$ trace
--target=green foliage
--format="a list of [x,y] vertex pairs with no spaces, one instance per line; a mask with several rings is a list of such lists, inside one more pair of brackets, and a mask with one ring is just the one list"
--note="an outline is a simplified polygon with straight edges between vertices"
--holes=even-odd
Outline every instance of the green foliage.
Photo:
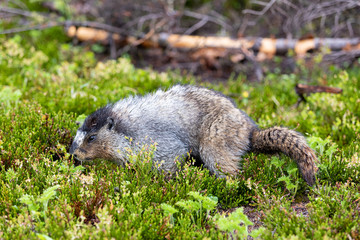
[[10,110],[8,105],[0,105],[0,130],[1,168],[3,168],[29,166],[31,160],[35,159],[41,163],[44,158],[53,160],[69,155],[65,150],[70,144],[72,139],[71,134],[75,132],[76,125],[73,121],[73,115],[62,112],[49,114],[45,113],[39,105],[30,103],[26,101],[19,104],[14,108]]
[[216,222],[216,224],[220,230],[225,231],[230,233],[229,238],[230,239],[236,239],[236,237],[239,239],[248,239],[249,236],[253,237],[255,239],[260,236],[261,236],[264,231],[264,228],[260,228],[253,231],[249,235],[248,229],[248,227],[253,225],[253,224],[243,212],[243,208],[238,208],[228,216],[221,215],[223,216],[217,215],[215,216]]
[[[289,164],[286,170],[288,174],[289,175],[285,175],[281,168],[284,163],[279,158],[275,157],[273,157],[271,161],[271,164],[276,166],[282,173],[282,176],[278,178],[278,182],[284,182],[285,184],[286,189],[294,196],[295,196],[298,188],[299,181],[297,171],[298,173],[298,169],[295,163]],[[296,179],[293,181],[296,183],[293,183],[292,179]]]
[[330,138],[322,139],[318,137],[310,137],[308,140],[311,147],[316,150],[319,154],[321,161],[318,165],[319,169],[319,179],[325,180],[330,183],[334,184],[339,181],[346,182],[347,180],[351,180],[357,183],[359,183],[360,164],[358,164],[358,151],[354,149],[358,149],[358,145],[352,147],[354,148],[353,155],[349,158],[345,158],[344,155],[348,155],[338,150],[340,149],[337,144],[332,142]]
[[[91,112],[101,106],[132,94],[145,94],[161,87],[166,88],[174,84],[191,84],[196,81],[191,77],[182,77],[172,73],[157,73],[149,69],[135,69],[127,57],[105,62],[97,62],[93,53],[66,43],[66,38],[58,27],[44,31],[32,31],[23,35],[0,39],[0,234],[0,239],[101,239],[105,238],[140,239],[222,239],[245,238],[249,235],[266,239],[290,239],[328,238],[332,239],[359,238],[359,231],[360,137],[360,69],[340,70],[332,67],[325,73],[318,71],[308,72],[304,67],[299,74],[268,74],[262,84],[250,84],[242,77],[230,80],[225,84],[203,84],[229,96],[263,128],[276,125],[287,126],[303,133],[318,156],[318,186],[309,187],[301,177],[295,163],[284,155],[249,154],[245,156],[238,175],[219,179],[190,160],[178,167],[183,169],[172,176],[157,170],[157,163],[153,163],[152,157],[157,145],[144,146],[137,152],[127,151],[129,161],[123,168],[106,161],[96,161],[77,166],[69,155],[68,150],[79,123]],[[301,76],[311,76],[311,83],[335,86],[344,89],[341,95],[313,94],[307,97],[307,102],[295,108],[297,97],[293,89],[296,84],[303,82]],[[249,204],[253,205],[264,213],[261,219],[265,227],[249,232],[252,224],[240,207],[227,217],[219,214],[221,209],[235,208]],[[307,210],[305,215],[297,213],[294,206],[301,202]],[[95,51],[102,51],[95,44]]]
[[190,226],[197,226],[204,227],[206,223],[209,224],[213,224],[206,221],[210,218],[210,213],[214,210],[217,204],[217,197],[207,197],[203,196],[198,192],[191,191],[186,195],[192,196],[193,200],[185,200],[183,199],[175,203],[176,206],[180,208],[180,210],[178,210],[174,207],[168,204],[164,203],[160,205],[163,211],[164,209],[164,214],[170,217],[170,223],[172,228],[182,228],[187,229],[192,227]]
[[[46,212],[48,209],[48,204],[49,200],[53,198],[56,194],[56,190],[60,188],[60,185],[55,185],[55,186],[48,188],[37,198],[31,195],[26,194],[24,195],[19,199],[20,203],[26,204],[29,211],[34,219],[35,220],[39,220],[39,217],[43,217],[45,220],[46,216]],[[42,206],[42,212],[39,211]]]
[[9,108],[11,107],[11,103],[17,103],[20,98],[22,94],[20,90],[16,89],[14,89],[11,87],[7,86],[3,86],[1,90],[0,91],[0,102],[1,102],[7,107],[5,108]]
[[344,183],[339,183],[334,186],[326,185],[321,185],[313,189],[311,195],[309,195],[308,216],[297,213],[288,202],[277,200],[273,201],[273,206],[266,210],[264,222],[267,229],[262,237],[265,239],[287,239],[295,236],[299,239],[345,239],[350,237],[357,240],[360,236],[359,226],[360,220],[359,210],[360,204],[358,200],[360,196],[359,190],[359,186],[349,182]]
[[113,102],[131,94],[144,94],[161,87],[167,87],[179,81],[188,82],[186,79],[174,76],[170,73],[156,73],[134,68],[129,59],[123,58],[111,61],[95,63],[94,54],[76,48],[74,49],[67,44],[58,45],[56,60],[51,62],[46,52],[40,50],[26,44],[18,36],[8,40],[0,40],[0,67],[2,70],[0,74],[0,85],[11,87],[12,92],[22,91],[21,99],[34,99],[43,106],[46,110],[53,111],[59,111],[74,112],[80,114],[89,114],[95,109],[108,103]]

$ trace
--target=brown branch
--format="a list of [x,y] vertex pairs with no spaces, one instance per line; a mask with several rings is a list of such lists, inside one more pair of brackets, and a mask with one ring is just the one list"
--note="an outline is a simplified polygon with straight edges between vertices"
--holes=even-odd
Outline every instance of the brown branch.
[[303,95],[309,95],[313,93],[320,93],[324,92],[327,93],[338,94],[342,93],[343,90],[339,88],[324,86],[314,86],[302,84],[298,84],[295,86],[295,90],[299,98],[296,104],[296,108],[301,102],[306,102],[305,96]]
[[246,58],[248,60],[253,64],[254,68],[254,75],[256,79],[257,82],[260,82],[263,78],[263,71],[261,66],[256,58],[252,52],[245,48],[241,48],[240,51]]
[[297,84],[295,88],[295,90],[298,95],[305,94],[318,93],[323,92],[337,94],[342,93],[343,90],[339,88],[324,86],[314,86],[303,84]]
[[112,41],[117,42],[119,42],[123,40],[122,36],[118,34],[109,32],[104,30],[85,27],[80,27],[70,26],[67,30],[67,35],[70,37],[75,38],[81,41],[100,42],[104,44],[108,44]]
[[91,21],[68,21],[70,20],[63,22],[63,25],[66,26],[85,27],[98,29],[106,31],[110,33],[113,33],[127,35],[127,32],[126,32],[120,28],[112,26],[107,24]]
[[[135,41],[133,41],[131,40],[135,38],[128,37],[127,39],[129,43],[133,46],[137,46],[146,42],[148,43],[149,42],[148,40],[156,33],[156,29],[160,28],[164,25],[166,24],[166,19],[163,19],[154,26],[156,27],[151,28],[149,32],[143,37],[140,39],[135,39]],[[152,47],[157,46],[158,46],[158,43],[154,43],[149,45]]]
[[[170,34],[164,33],[160,34],[156,34],[167,22],[168,18],[165,16],[149,30],[147,34],[136,35],[120,28],[98,22],[86,21],[60,21],[52,19],[50,15],[40,15],[44,18],[48,17],[48,22],[42,24],[32,25],[4,30],[0,34],[8,34],[21,32],[35,29],[39,30],[56,26],[66,26],[68,36],[77,38],[82,41],[98,41],[107,44],[112,41],[116,42],[123,41],[134,46],[138,45],[159,46],[167,46],[175,48],[204,48],[209,47],[235,49],[264,53],[256,57],[242,52],[251,62],[267,58],[271,58],[273,55],[286,53],[289,49],[293,49],[298,56],[302,56],[310,50],[315,50],[325,46],[335,51],[343,50],[349,46],[352,46],[360,43],[360,38],[354,38],[343,39],[339,38],[311,38],[298,40],[294,39],[253,38],[242,38],[234,39],[226,37],[208,37]],[[215,10],[211,14],[216,14],[216,18],[210,15],[201,14],[189,11],[184,11],[183,15],[189,16],[200,20],[186,31],[192,32],[200,28],[208,22],[213,22],[225,28],[231,27],[226,22],[217,16]],[[4,7],[0,7],[0,11],[27,17],[41,16],[25,10]],[[357,45],[356,51],[346,52],[336,55],[325,56],[324,59],[329,60],[344,59],[347,53],[353,59],[359,56],[358,52],[360,45]],[[273,6],[278,7],[277,2],[271,1],[267,3],[257,1],[265,7],[256,15],[260,15],[271,10]],[[164,14],[149,14],[139,18],[140,23],[148,20],[160,18]],[[333,13],[333,6],[345,0],[335,0],[334,3],[324,2],[321,6],[329,8],[330,13]],[[296,5],[292,4],[287,0],[279,0],[292,9],[296,9]],[[347,7],[354,7],[354,2],[349,0]],[[322,12],[318,8],[312,11],[317,11]],[[347,28],[351,29],[351,25]]]

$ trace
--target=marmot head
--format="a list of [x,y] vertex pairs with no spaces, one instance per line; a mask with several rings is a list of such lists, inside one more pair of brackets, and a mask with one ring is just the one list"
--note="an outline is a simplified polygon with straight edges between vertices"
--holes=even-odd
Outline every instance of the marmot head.
[[87,117],[82,125],[78,130],[70,149],[70,153],[77,159],[81,161],[100,159],[104,159],[114,161],[123,164],[125,160],[126,152],[126,148],[130,146],[130,137],[126,135],[125,128],[121,122],[112,111],[112,105],[107,105],[107,106],[98,110]]

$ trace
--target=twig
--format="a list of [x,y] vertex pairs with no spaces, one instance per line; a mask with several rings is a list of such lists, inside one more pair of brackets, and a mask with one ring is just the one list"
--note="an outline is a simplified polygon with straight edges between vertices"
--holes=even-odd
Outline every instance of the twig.
[[[250,14],[257,15],[256,19],[252,21],[248,21],[248,25],[252,26],[255,25],[258,20],[271,8],[276,1],[277,0],[271,0],[270,2],[266,4],[264,8],[260,11],[256,11],[251,9],[246,9],[241,12],[246,15],[246,14]],[[261,5],[263,5],[262,3]]]
[[190,11],[186,10],[182,13],[186,16],[194,18],[201,19],[207,18],[208,20],[209,21],[221,26],[222,28],[227,29],[231,29],[232,27],[225,22],[225,21],[218,18],[213,17],[211,16],[198,13],[197,13]]
[[137,46],[143,43],[147,40],[151,38],[156,32],[156,28],[157,29],[161,27],[166,23],[166,19],[162,19],[161,21],[156,24],[154,28],[151,28],[149,32],[141,39],[136,40],[136,41],[131,43],[132,46]]
[[36,13],[38,14],[34,14],[33,12],[28,11],[15,8],[11,8],[2,6],[0,6],[0,12],[4,12],[13,14],[22,16],[27,17],[35,17],[40,15],[42,14]]
[[261,11],[257,11],[249,9],[243,10],[243,13],[246,14],[251,14],[261,16],[265,14],[273,5],[276,1],[277,0],[271,0],[270,2],[265,5],[265,6]]
[[354,36],[354,32],[351,24],[354,22],[352,19],[350,19],[346,21],[346,23],[349,33],[351,37]]
[[55,22],[51,22],[46,24],[41,24],[30,26],[22,27],[18,28],[14,28],[7,30],[1,31],[0,34],[10,34],[23,32],[33,30],[42,30],[44,29],[63,25],[63,24]]
[[263,72],[262,68],[260,64],[256,59],[256,58],[252,52],[251,52],[247,49],[243,47],[242,46],[239,50],[246,58],[247,59],[253,64],[254,68],[255,75],[256,79],[256,81],[260,82],[263,78]]
[[204,18],[190,28],[185,31],[184,35],[189,35],[191,34],[203,26],[208,22],[208,17],[206,17]]
[[156,14],[152,13],[145,15],[135,19],[131,21],[130,21],[124,25],[124,28],[128,28],[133,26],[134,25],[139,24],[141,21],[142,25],[145,21],[149,20],[156,19],[160,18],[164,16],[164,14],[160,13]]

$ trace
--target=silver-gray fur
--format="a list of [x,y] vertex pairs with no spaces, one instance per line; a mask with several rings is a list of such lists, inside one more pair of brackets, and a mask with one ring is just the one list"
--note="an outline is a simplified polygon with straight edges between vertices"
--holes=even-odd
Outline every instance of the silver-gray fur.
[[138,96],[133,96],[108,105],[98,110],[86,118],[84,124],[80,127],[69,151],[79,160],[108,159],[122,165],[126,162],[126,149],[137,145],[156,143],[157,145],[153,160],[161,164],[159,168],[172,173],[177,170],[175,159],[181,160],[190,153],[194,157],[201,160],[205,167],[218,176],[224,176],[219,170],[226,173],[236,174],[239,167],[239,162],[244,154],[250,151],[263,152],[283,152],[293,158],[297,163],[304,178],[310,185],[314,184],[316,167],[314,163],[316,159],[315,155],[307,145],[304,137],[292,130],[284,128],[272,128],[260,131],[257,126],[243,111],[239,110],[231,100],[220,93],[201,87],[176,85],[167,91],[160,90],[142,97]]

